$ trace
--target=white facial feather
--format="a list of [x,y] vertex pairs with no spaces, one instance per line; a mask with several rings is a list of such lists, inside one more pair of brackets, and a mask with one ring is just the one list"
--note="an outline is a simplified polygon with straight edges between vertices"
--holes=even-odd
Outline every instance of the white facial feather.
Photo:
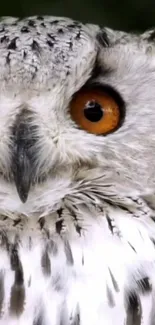
[[[154,201],[155,189],[154,162],[155,158],[155,114],[154,110],[155,88],[154,30],[138,36],[82,23],[59,17],[32,17],[21,20],[7,17],[0,21],[0,228],[0,325],[114,325],[154,325],[155,247],[155,205]],[[119,129],[105,137],[88,133],[77,126],[70,116],[70,103],[73,95],[88,83],[111,87],[118,93],[124,103],[125,118]],[[14,186],[21,182],[29,192],[28,198],[22,197],[20,185]],[[30,171],[30,181],[24,173],[26,169]],[[20,170],[23,160],[26,165]],[[16,180],[17,169],[20,177]]]

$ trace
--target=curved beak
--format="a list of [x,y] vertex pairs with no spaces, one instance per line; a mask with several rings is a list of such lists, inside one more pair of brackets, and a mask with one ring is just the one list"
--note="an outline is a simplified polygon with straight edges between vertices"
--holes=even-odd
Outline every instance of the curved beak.
[[18,194],[22,202],[25,203],[28,197],[29,192],[31,184],[31,165],[30,160],[25,149],[22,145],[21,145],[17,147],[16,154],[14,154],[13,171],[13,173],[14,179]]
[[34,173],[34,167],[33,169],[34,164],[35,148],[34,144],[35,140],[32,136],[32,126],[28,122],[25,117],[24,119],[25,114],[23,114],[17,119],[16,124],[13,129],[13,144],[12,151],[13,149],[12,159],[12,163],[11,168],[13,175],[14,180],[17,190],[19,196],[22,202],[25,203],[28,197],[32,181],[32,177]]

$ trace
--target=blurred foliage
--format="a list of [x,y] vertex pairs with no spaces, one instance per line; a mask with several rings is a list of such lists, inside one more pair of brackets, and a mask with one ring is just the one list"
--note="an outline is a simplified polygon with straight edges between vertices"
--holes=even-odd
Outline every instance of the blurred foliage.
[[12,0],[6,1],[0,1],[0,15],[3,16],[9,16],[9,15],[22,17],[24,16],[37,14],[38,15],[43,14],[47,15],[66,16],[78,20],[85,22],[97,23],[103,26],[109,26],[113,28],[128,30],[144,30],[154,26],[155,24],[155,0]]

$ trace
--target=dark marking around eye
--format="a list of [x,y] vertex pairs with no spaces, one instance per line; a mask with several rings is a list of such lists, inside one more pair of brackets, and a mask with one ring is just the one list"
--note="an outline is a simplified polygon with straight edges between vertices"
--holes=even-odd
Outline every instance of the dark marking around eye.
[[95,66],[94,64],[94,68],[92,72],[91,77],[93,79],[95,79],[102,74],[105,76],[110,74],[110,72],[111,74],[113,70],[109,67],[108,67],[105,65],[104,64],[100,65],[99,62],[96,61]]

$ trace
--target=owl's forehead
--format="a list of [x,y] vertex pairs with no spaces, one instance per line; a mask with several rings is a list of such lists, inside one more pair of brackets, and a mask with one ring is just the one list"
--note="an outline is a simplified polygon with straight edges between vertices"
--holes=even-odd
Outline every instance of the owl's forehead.
[[1,90],[13,87],[17,89],[26,88],[41,89],[45,88],[47,89],[59,83],[63,86],[68,81],[71,79],[75,84],[81,79],[87,78],[94,63],[97,51],[96,40],[96,35],[99,29],[97,26],[93,28],[89,25],[85,25],[67,18],[49,17],[33,17],[20,20],[16,18],[7,17],[0,20],[0,82]]
[[140,66],[143,66],[143,71],[148,71],[148,63],[154,66],[154,44],[152,47],[152,42],[154,38],[154,31],[148,32],[140,36],[112,30],[107,28],[101,28],[97,25],[83,24],[67,18],[51,17],[52,16],[36,17],[21,19],[9,17],[2,18],[0,22],[0,96],[6,92],[6,97],[23,94],[31,93],[33,98],[33,93],[48,91],[52,94],[56,94],[55,87],[58,93],[64,89],[68,94],[68,98],[84,84],[90,78],[96,61],[104,69],[99,77],[104,78],[104,71],[112,71],[112,80],[121,83],[123,77],[136,72],[141,70]]

